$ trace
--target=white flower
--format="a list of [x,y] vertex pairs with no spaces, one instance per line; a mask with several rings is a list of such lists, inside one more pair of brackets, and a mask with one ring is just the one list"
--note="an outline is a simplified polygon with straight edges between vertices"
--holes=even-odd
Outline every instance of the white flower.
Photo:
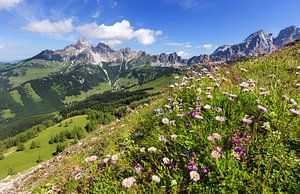
[[159,176],[155,175],[152,176],[152,181],[157,182],[155,183],[160,183],[160,179]]
[[153,152],[153,153],[157,151],[158,150],[154,147],[150,147],[149,149],[148,147],[148,152]]
[[162,121],[162,123],[166,125],[170,123],[169,119],[167,118],[163,118]]
[[177,137],[177,135],[176,134],[172,134],[171,137],[172,139],[176,139]]
[[167,165],[171,163],[171,160],[169,158],[165,157],[163,159],[164,164],[168,164]]
[[177,185],[177,181],[176,180],[172,180],[171,182],[171,186]]
[[209,105],[205,105],[203,108],[207,110],[210,110],[211,108],[211,106]]

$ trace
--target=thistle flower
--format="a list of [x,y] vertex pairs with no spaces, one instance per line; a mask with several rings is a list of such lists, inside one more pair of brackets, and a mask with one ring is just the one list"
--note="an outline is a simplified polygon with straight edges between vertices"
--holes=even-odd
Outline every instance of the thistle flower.
[[221,155],[218,151],[212,151],[211,154],[212,157],[216,159],[218,159],[222,156]]
[[150,147],[149,149],[148,147],[148,152],[152,152],[153,153],[157,151],[158,150],[154,147]]
[[160,177],[156,175],[154,175],[151,177],[152,181],[153,181],[157,183],[160,183]]
[[128,177],[130,178],[125,178],[122,183],[122,186],[126,188],[128,188],[132,187],[133,183],[137,180],[133,177]]
[[164,164],[165,164],[169,165],[171,162],[171,160],[169,158],[165,157],[163,159]]
[[221,116],[216,116],[215,119],[220,122],[224,122],[225,121],[225,117]]
[[170,122],[168,118],[163,118],[162,121],[163,124],[168,125]]
[[198,172],[194,171],[191,171],[190,174],[190,179],[194,181],[195,182],[199,181],[200,180],[200,176]]

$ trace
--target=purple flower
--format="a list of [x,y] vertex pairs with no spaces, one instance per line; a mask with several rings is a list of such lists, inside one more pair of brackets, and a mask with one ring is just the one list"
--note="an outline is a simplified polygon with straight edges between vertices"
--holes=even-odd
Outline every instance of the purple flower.
[[191,126],[191,122],[189,121],[184,125],[187,126]]
[[190,152],[189,151],[185,151],[185,155],[188,156],[189,156]]
[[164,142],[168,140],[162,135],[159,136],[159,141]]
[[196,158],[197,156],[195,152],[192,152],[192,158]]
[[206,166],[203,166],[202,169],[203,173],[206,174],[210,173],[210,169]]
[[190,161],[188,164],[188,170],[191,171],[196,170],[196,163],[194,161]]
[[137,173],[141,173],[142,169],[142,165],[138,163],[137,163],[134,168]]

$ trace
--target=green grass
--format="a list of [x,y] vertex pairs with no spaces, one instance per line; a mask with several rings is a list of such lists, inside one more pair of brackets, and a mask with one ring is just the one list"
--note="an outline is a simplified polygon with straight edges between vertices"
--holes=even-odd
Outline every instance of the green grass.
[[177,75],[172,75],[170,76],[164,76],[157,79],[153,81],[148,82],[140,86],[135,86],[129,89],[130,91],[134,91],[135,90],[149,88],[153,87],[155,89],[151,92],[157,92],[167,87],[171,84],[176,83],[174,82],[179,81],[174,77]]
[[19,104],[23,106],[24,104],[21,98],[21,96],[19,92],[17,91],[19,90],[14,90],[10,92],[11,97],[13,98],[14,102]]
[[3,110],[1,114],[1,117],[5,119],[8,119],[16,117],[15,116],[15,115],[13,112],[12,113],[10,109],[5,109],[7,110]]
[[[300,55],[300,44],[292,47],[285,48],[270,55],[260,58],[241,63],[208,73],[199,72],[194,74],[190,74],[190,79],[182,80],[180,84],[154,104],[135,111],[118,122],[108,126],[98,133],[94,133],[93,141],[85,140],[86,146],[90,148],[80,155],[73,155],[77,162],[69,165],[68,160],[73,162],[72,157],[66,157],[63,167],[64,171],[57,172],[35,190],[36,193],[48,191],[51,186],[58,187],[64,192],[103,193],[299,193],[299,172],[300,138],[300,117],[295,110],[300,110],[300,81],[299,77]],[[72,165],[80,172],[89,175],[78,180],[69,177],[73,170]],[[130,189],[122,186],[122,180],[133,176],[136,180]],[[98,156],[98,160],[90,163],[83,162],[84,158],[92,155]],[[156,183],[152,179],[152,175],[160,176],[160,182]],[[142,166],[141,173],[134,170],[137,163]],[[117,161],[111,162],[114,154],[120,156]],[[147,150],[152,147],[156,148],[155,153]],[[156,114],[153,110],[158,108],[160,111]],[[162,123],[163,119],[175,122],[168,122]],[[104,158],[110,160],[104,165]],[[265,112],[259,105],[266,107]],[[102,169],[99,169],[99,164],[103,164]],[[203,167],[210,170],[204,172]],[[160,85],[155,82],[151,85]],[[195,178],[190,175],[197,174]]]
[[18,76],[11,76],[8,78],[11,84],[15,87],[20,86],[21,84],[26,82],[30,80],[37,79],[49,76],[52,73],[58,72],[62,69],[62,65],[61,62],[47,62],[46,65],[41,66],[40,64],[46,63],[44,61],[42,62],[38,60],[33,60],[35,61],[31,61],[24,64],[23,63],[18,66],[13,72],[18,74]]
[[94,87],[86,92],[81,91],[80,94],[81,95],[71,96],[66,96],[63,102],[66,104],[68,104],[74,102],[81,101],[85,99],[90,96],[91,96],[95,94],[103,93],[103,92],[111,90],[111,87],[109,83],[100,83],[98,86]]
[[30,83],[26,83],[24,86],[24,87],[27,97],[30,97],[31,98],[33,102],[37,102],[41,101],[41,97],[35,92]]
[[[13,168],[16,173],[21,172],[30,168],[37,165],[36,161],[40,155],[44,161],[46,161],[53,157],[52,154],[56,149],[57,144],[49,144],[48,142],[51,137],[59,133],[60,131],[68,129],[72,129],[76,126],[80,127],[84,127],[87,122],[87,115],[79,116],[70,118],[61,122],[63,123],[61,127],[57,124],[44,130],[36,137],[32,139],[25,143],[25,147],[26,147],[25,151],[17,152],[15,147],[8,150],[3,153],[11,153],[6,156],[4,160],[0,160],[0,180],[6,177],[8,173],[8,169]],[[32,141],[36,141],[40,143],[41,147],[34,149],[29,149]],[[71,119],[73,121],[67,127],[63,127],[65,122],[70,122]]]

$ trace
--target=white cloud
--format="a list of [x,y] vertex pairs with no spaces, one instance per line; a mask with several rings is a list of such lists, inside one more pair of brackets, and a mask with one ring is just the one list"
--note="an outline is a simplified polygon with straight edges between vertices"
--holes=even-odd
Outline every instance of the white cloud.
[[130,40],[136,40],[140,43],[145,45],[149,45],[154,43],[156,41],[156,37],[160,35],[161,35],[162,31],[155,31],[150,29],[146,29],[142,28],[135,31],[128,20],[124,20],[120,22],[116,22],[114,25],[108,26],[104,24],[98,25],[95,23],[86,24],[81,26],[77,27],[77,31],[82,35],[88,38],[97,39],[99,39],[111,45],[111,46],[123,43],[124,42]]
[[0,50],[4,48],[5,46],[5,45],[0,43]]
[[198,45],[197,48],[205,49],[210,50],[214,49],[217,47],[212,44],[204,44],[202,45]]
[[68,18],[70,19],[63,20],[56,22],[51,22],[47,19],[48,20],[36,21],[32,22],[27,25],[27,26],[22,29],[29,32],[39,33],[52,34],[61,34],[65,33],[72,32],[74,27],[73,26],[73,20],[72,18]]
[[95,19],[99,17],[100,15],[100,11],[96,11],[92,16],[92,18],[96,18]]
[[182,43],[178,42],[168,42],[164,45],[178,47],[188,48],[192,48],[192,44],[189,42]]
[[24,0],[0,0],[0,10],[5,9],[9,9],[15,6],[23,1]]
[[186,59],[192,56],[191,55],[191,54],[187,52],[183,51],[178,51],[177,54],[183,58]]

